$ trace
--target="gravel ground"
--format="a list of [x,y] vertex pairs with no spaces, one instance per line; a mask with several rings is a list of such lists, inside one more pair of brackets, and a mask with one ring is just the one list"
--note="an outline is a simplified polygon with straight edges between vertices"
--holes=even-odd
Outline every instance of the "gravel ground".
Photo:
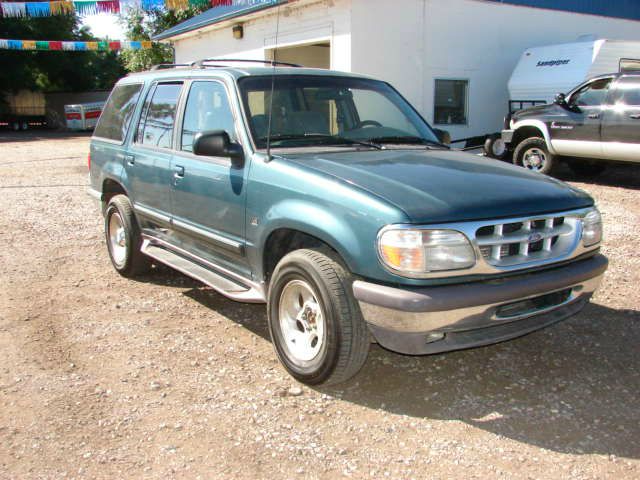
[[605,217],[606,241],[603,249],[612,262],[602,288],[585,311],[568,321],[517,340],[489,347],[428,357],[401,356],[373,346],[367,365],[353,381],[338,388],[314,389],[299,386],[280,368],[267,335],[264,306],[237,304],[166,268],[136,282],[118,277],[108,261],[99,212],[86,194],[88,136],[32,133],[0,136],[0,446],[0,479],[51,478],[203,478],[550,478],[640,478],[640,299],[635,288],[639,284],[640,170],[636,167],[614,167],[594,183],[579,183],[567,173],[565,178],[594,195]]

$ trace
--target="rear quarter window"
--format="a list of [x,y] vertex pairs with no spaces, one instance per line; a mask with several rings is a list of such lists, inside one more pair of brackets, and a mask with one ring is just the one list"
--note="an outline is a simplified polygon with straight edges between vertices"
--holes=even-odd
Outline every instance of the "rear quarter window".
[[113,90],[101,115],[93,136],[121,142],[122,143],[127,133],[143,84],[126,84],[117,86]]

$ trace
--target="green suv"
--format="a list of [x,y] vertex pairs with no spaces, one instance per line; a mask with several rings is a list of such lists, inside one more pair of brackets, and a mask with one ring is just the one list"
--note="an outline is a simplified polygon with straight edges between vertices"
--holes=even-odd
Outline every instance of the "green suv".
[[147,272],[152,263],[162,263],[198,280],[234,301],[266,303],[269,331],[279,359],[290,374],[306,384],[331,384],[349,379],[363,366],[372,340],[395,352],[415,355],[436,353],[489,344],[526,334],[578,313],[591,298],[608,264],[599,251],[602,233],[601,217],[588,194],[552,178],[448,148],[415,109],[390,84],[363,76],[331,71],[211,60],[183,66],[168,66],[123,78],[114,88],[92,137],[90,157],[91,194],[102,202],[107,247],[114,268],[127,278]]

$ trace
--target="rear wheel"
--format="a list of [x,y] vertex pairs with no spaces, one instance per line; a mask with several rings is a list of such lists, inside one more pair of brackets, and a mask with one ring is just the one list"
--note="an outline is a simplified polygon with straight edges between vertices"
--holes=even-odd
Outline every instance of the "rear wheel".
[[351,292],[351,276],[331,251],[303,249],[288,254],[278,263],[271,280],[268,297],[268,324],[273,344],[280,361],[288,372],[299,381],[310,385],[333,384],[348,380],[360,370],[366,360],[370,344],[370,336],[358,305]]
[[549,152],[545,140],[540,137],[531,137],[520,142],[515,149],[513,157],[513,163],[533,171],[544,174],[550,174],[555,166],[556,162],[555,156]]
[[109,256],[114,267],[122,276],[133,277],[148,271],[151,265],[150,259],[140,251],[142,240],[139,227],[130,201],[124,194],[115,196],[109,201],[105,211],[105,233]]

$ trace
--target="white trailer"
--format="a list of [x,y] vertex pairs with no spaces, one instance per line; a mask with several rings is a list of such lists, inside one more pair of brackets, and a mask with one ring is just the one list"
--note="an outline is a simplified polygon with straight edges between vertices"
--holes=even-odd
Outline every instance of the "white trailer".
[[557,93],[565,93],[590,78],[597,75],[617,72],[624,69],[633,70],[640,70],[640,42],[602,39],[591,40],[529,48],[523,53],[510,78],[508,86],[510,100],[509,107],[510,112],[538,104],[551,103]]

